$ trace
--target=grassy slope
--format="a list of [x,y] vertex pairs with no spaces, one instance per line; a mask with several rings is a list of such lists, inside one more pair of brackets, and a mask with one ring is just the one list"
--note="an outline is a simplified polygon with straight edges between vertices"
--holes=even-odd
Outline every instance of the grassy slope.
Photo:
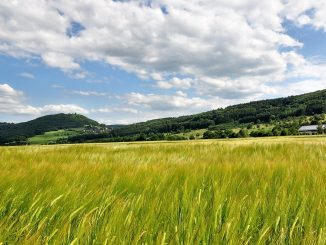
[[326,138],[322,137],[311,138],[307,137],[291,138],[277,138],[236,140],[146,143],[133,143],[16,147],[0,147],[0,242],[25,244],[66,243],[74,242],[84,244],[95,242],[99,244],[138,244],[142,243],[155,244],[197,244],[201,243],[218,244],[252,244],[268,242],[274,244],[325,244],[326,240],[326,154]]
[[52,142],[56,142],[56,140],[64,138],[69,138],[67,137],[72,136],[80,134],[81,133],[76,130],[60,130],[56,131],[50,131],[45,133],[41,135],[37,135],[28,139],[28,143],[31,144],[47,144]]

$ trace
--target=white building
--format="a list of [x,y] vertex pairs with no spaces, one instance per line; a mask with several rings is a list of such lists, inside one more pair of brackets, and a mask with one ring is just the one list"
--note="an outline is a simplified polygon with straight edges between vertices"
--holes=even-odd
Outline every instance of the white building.
[[[308,126],[304,126],[300,127],[299,132],[299,133],[306,134],[314,134],[318,133],[318,125],[310,125]],[[326,129],[326,125],[325,124],[323,125],[322,126],[324,130]]]

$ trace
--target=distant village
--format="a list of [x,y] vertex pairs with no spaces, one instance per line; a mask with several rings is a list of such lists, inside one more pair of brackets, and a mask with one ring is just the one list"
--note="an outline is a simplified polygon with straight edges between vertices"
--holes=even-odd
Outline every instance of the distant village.
[[98,125],[100,126],[89,125],[85,125],[83,131],[85,133],[92,133],[96,134],[101,133],[108,133],[112,131],[112,128],[110,126],[103,124]]

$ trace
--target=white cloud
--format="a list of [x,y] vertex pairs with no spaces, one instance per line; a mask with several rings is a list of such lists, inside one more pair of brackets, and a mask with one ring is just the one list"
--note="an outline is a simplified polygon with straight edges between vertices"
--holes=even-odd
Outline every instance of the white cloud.
[[26,115],[37,116],[49,114],[62,113],[73,113],[88,114],[89,111],[79,106],[71,104],[47,105],[41,107],[37,107],[26,104],[24,100],[24,94],[21,92],[16,90],[7,84],[0,84],[0,113],[8,114],[13,115]]
[[[173,110],[181,113],[191,111],[236,103],[240,101],[258,99],[271,94],[278,96],[287,91],[293,94],[307,89],[294,89],[300,86],[306,88],[310,82],[320,89],[326,86],[324,73],[326,64],[310,60],[300,55],[299,50],[303,44],[289,36],[283,26],[285,19],[292,21],[299,26],[310,25],[317,29],[326,30],[326,2],[322,0],[275,0],[271,1],[251,0],[177,0],[158,0],[146,5],[143,0],[122,1],[90,0],[67,1],[25,0],[23,1],[0,1],[0,52],[16,57],[39,57],[47,66],[60,68],[71,77],[81,79],[90,75],[81,67],[84,61],[104,62],[135,74],[142,78],[154,80],[156,88],[165,89],[187,90],[197,95],[189,97],[183,92],[170,95],[131,93],[123,97],[129,104],[155,111],[152,117],[164,115],[156,112]],[[14,98],[16,111],[37,111],[44,114],[45,109],[33,107],[26,108],[21,99]],[[77,35],[67,35],[73,22],[82,24],[83,28]],[[106,93],[90,91],[74,91],[75,94],[86,96],[106,96]],[[54,110],[79,110],[69,105],[65,107],[50,107]],[[116,113],[113,108],[100,108],[97,112]],[[288,79],[297,79],[298,82],[284,83]]]
[[114,111],[112,110],[114,109],[105,107],[104,109],[104,107],[102,108],[92,109],[91,112],[94,113],[111,113]]
[[49,66],[53,67],[57,67],[65,70],[72,69],[78,69],[81,67],[75,62],[74,62],[73,58],[69,56],[62,53],[49,52],[42,55],[42,57],[43,61]]
[[84,96],[91,96],[102,97],[107,96],[107,93],[100,92],[94,91],[82,91],[78,90],[80,91],[72,91],[72,95],[73,94]]
[[73,113],[84,114],[88,114],[89,112],[88,110],[76,105],[70,104],[60,104],[58,105],[46,105],[42,107],[38,107],[38,114],[44,114],[42,115],[61,113]]
[[187,97],[187,94],[182,91],[178,91],[177,90],[176,95],[183,97]]
[[197,87],[199,94],[204,95],[216,96],[223,99],[232,99],[234,100],[239,98],[242,99],[254,99],[258,97],[269,93],[273,89],[260,80],[254,77],[242,78],[236,79],[224,78],[216,79],[208,77],[203,77],[202,80],[197,82]]
[[15,114],[26,114],[24,115],[36,114],[38,113],[38,109],[34,107],[25,104],[22,99],[23,95],[23,93],[19,91],[14,90],[12,87],[7,84],[0,84],[0,113]]
[[30,79],[34,79],[36,77],[34,75],[30,73],[24,72],[25,73],[21,73],[20,76],[26,78]]
[[182,89],[187,89],[191,88],[195,81],[193,79],[189,78],[184,78],[184,79],[176,77],[173,77],[171,80],[167,81],[161,80],[157,81],[157,82],[156,86],[163,89],[177,88]]
[[133,108],[123,107],[121,108],[117,108],[116,111],[121,112],[127,113],[138,114],[139,112],[139,110]]
[[130,105],[141,105],[151,109],[161,111],[181,109],[196,108],[205,108],[209,105],[207,101],[198,97],[189,98],[183,93],[178,92],[174,95],[167,95],[147,94],[132,93],[125,95],[125,98]]
[[[287,35],[282,25],[285,17],[300,24],[309,24],[322,29],[326,26],[325,2],[320,0],[313,1],[307,0],[289,0],[286,4],[281,0],[266,1],[256,0],[231,1],[221,0],[193,1],[181,0],[158,0],[146,5],[143,0],[125,1],[108,1],[104,0],[90,1],[85,0],[75,1],[65,1],[27,0],[25,1],[0,1],[0,52],[16,56],[38,56],[49,66],[74,71],[69,74],[76,78],[84,78],[88,75],[81,68],[81,61],[102,61],[125,70],[133,72],[142,78],[150,78],[157,81],[157,86],[164,89],[175,88],[181,89],[194,88],[204,92],[201,88],[209,81],[215,80],[214,91],[224,90],[219,85],[221,81],[225,81],[240,95],[248,93],[238,84],[242,81],[254,80],[253,86],[264,87],[267,82],[282,79],[287,71],[288,63],[285,51],[280,51],[282,47],[302,47],[301,43]],[[84,28],[75,36],[67,35],[73,22],[81,24]],[[315,11],[312,16],[306,12],[311,9]],[[207,83],[212,86],[212,81]],[[161,10],[165,5],[165,11]]]
[[326,78],[325,80],[311,79],[307,79],[305,80],[299,81],[291,83],[288,84],[283,87],[279,87],[275,88],[275,94],[277,90],[278,95],[287,96],[295,94],[300,94],[312,92],[319,90],[325,89],[326,82]]
[[298,26],[311,25],[316,29],[320,29],[326,31],[326,2],[323,0],[288,0],[285,9],[285,14],[286,18],[295,22]]
[[134,108],[128,107],[114,107],[110,108],[108,107],[104,107],[102,108],[92,109],[91,112],[94,113],[115,113],[113,112],[125,113],[138,114],[139,112],[140,111]]
[[22,93],[14,90],[10,85],[6,84],[0,84],[0,93],[2,100],[5,97],[15,96],[19,96],[23,94]]

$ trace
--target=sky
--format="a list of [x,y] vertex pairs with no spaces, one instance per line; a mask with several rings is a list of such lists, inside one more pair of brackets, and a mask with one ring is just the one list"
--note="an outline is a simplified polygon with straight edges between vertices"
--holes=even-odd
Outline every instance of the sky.
[[106,124],[125,124],[157,118],[181,116],[225,107],[230,105],[269,98],[275,98],[326,89],[326,0],[320,0],[128,0],[0,0],[0,122],[22,122],[45,115],[60,113],[79,113]]

